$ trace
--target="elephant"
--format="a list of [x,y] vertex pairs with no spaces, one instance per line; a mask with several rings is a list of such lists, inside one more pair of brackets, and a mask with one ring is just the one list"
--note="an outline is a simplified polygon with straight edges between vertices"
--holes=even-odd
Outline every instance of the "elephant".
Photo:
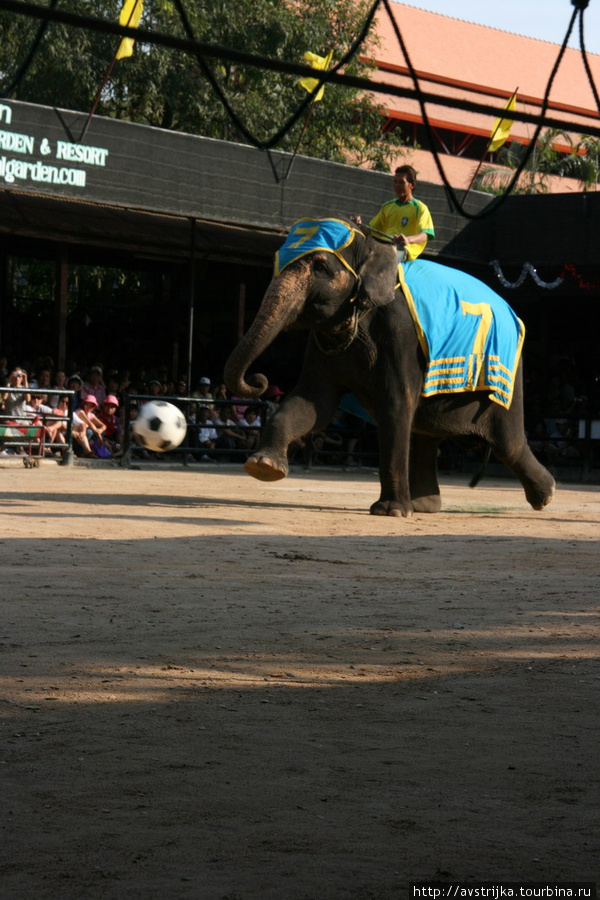
[[[486,442],[496,456],[519,478],[532,509],[541,510],[552,500],[555,480],[529,449],[524,427],[521,344],[514,355],[514,386],[505,405],[495,401],[489,388],[483,389],[479,380],[466,392],[449,391],[425,396],[427,352],[401,282],[402,271],[421,262],[398,265],[395,246],[385,236],[341,218],[304,219],[294,224],[283,247],[275,254],[275,271],[252,324],[228,358],[224,372],[225,385],[236,396],[259,400],[269,385],[263,374],[248,375],[248,369],[283,329],[303,329],[309,332],[302,370],[298,382],[266,424],[259,447],[245,462],[245,470],[256,479],[269,482],[284,478],[288,473],[288,445],[310,432],[324,429],[334,416],[341,397],[351,392],[377,423],[380,449],[380,498],[369,507],[372,515],[400,516],[439,511],[442,507],[437,474],[438,445],[443,439],[464,437]],[[457,272],[435,261],[424,261],[426,302],[428,279],[446,278],[445,272]],[[462,273],[477,294],[493,295],[514,315],[506,303],[479,280]]]

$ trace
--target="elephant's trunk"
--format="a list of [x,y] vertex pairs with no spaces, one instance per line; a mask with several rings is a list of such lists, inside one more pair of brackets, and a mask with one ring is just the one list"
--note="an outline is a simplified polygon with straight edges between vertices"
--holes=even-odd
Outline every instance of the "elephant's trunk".
[[266,390],[269,383],[265,376],[257,373],[246,380],[246,373],[250,365],[297,316],[303,305],[306,295],[306,288],[310,269],[305,261],[278,276],[273,278],[265,294],[259,310],[251,326],[231,354],[225,366],[224,379],[227,388],[236,396],[258,399]]

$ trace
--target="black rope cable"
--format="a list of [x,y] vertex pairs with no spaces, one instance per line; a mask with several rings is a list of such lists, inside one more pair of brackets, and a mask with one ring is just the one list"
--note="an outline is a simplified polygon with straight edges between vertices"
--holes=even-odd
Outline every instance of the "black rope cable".
[[[0,97],[9,98],[11,95],[22,82],[35,58],[42,40],[50,23],[49,19],[42,21],[34,38],[29,53],[15,75],[12,84],[6,89],[0,92]],[[53,9],[57,6],[58,0],[51,0],[48,8]]]
[[576,0],[572,0],[573,5],[577,7],[579,14],[579,39],[582,58],[588,79],[599,113],[600,113],[600,97],[597,90],[587,56],[587,52],[585,47],[584,32],[584,11],[588,4],[588,0],[580,0],[580,5]]
[[[50,20],[133,38],[139,41],[181,49],[195,56],[235,125],[251,144],[262,150],[273,148],[296,123],[313,100],[309,93],[283,127],[267,142],[258,141],[235,114],[205,61],[203,56],[226,58],[277,71],[310,76],[317,79],[319,86],[328,82],[347,85],[370,91],[417,98],[437,168],[447,193],[449,202],[464,217],[472,219],[480,218],[496,210],[511,192],[530,158],[543,126],[565,128],[566,122],[547,118],[550,91],[568,42],[576,17],[580,15],[580,42],[585,66],[593,93],[600,110],[597,93],[585,51],[583,36],[583,14],[589,0],[572,0],[575,9],[564,41],[548,81],[540,115],[511,112],[511,118],[535,123],[538,127],[512,179],[502,195],[496,198],[482,211],[476,214],[468,213],[448,181],[440,161],[425,104],[430,102],[474,112],[499,113],[494,108],[472,102],[452,100],[423,92],[400,31],[389,7],[389,0],[376,0],[368,15],[360,35],[344,58],[330,70],[322,73],[309,67],[263,57],[213,45],[202,44],[195,39],[180,0],[174,0],[188,36],[187,41],[137,28],[130,28],[86,16],[80,16],[55,9],[57,0],[52,0],[48,8],[12,0],[0,0],[0,7],[43,19],[46,25]],[[354,55],[365,38],[376,11],[382,2],[390,19],[415,87],[413,91],[382,83],[375,84],[366,79],[338,74],[338,70]],[[600,135],[600,129],[587,128],[588,134]],[[39,40],[32,54],[32,59],[39,46]]]
[[[312,103],[314,94],[325,84],[329,81],[331,74],[335,74],[355,56],[366,37],[377,9],[382,0],[375,0],[366,18],[360,33],[344,56],[330,71],[319,74],[322,70],[312,70],[313,76],[318,82],[313,93],[308,94],[282,127],[267,141],[260,141],[243,123],[232,108],[221,88],[200,52],[194,53],[205,75],[234,124],[250,143],[258,149],[265,150],[274,148],[294,126]],[[181,0],[172,0],[178,11],[185,31],[189,38],[196,44],[198,44],[182,4]]]
[[[194,55],[199,52],[210,58],[225,59],[267,70],[283,72],[304,77],[317,77],[318,71],[305,64],[273,59],[221,46],[199,42],[138,28],[131,28],[100,19],[66,12],[59,9],[53,10],[20,0],[0,0],[0,9],[5,9],[36,18],[42,18],[121,37],[129,37],[142,43],[155,44],[178,50]],[[405,99],[417,100],[417,92],[412,88],[406,88],[383,82],[373,82],[368,79],[339,73],[332,69],[322,79],[322,83],[331,83],[356,88],[373,93],[387,94]],[[505,117],[505,112],[490,104],[427,93],[421,90],[421,96],[424,102],[440,105],[452,109],[458,109],[473,113]],[[533,124],[543,123],[548,127],[563,129],[567,127],[579,132],[579,126],[562,120],[516,110],[511,112],[511,118],[518,121]],[[600,128],[592,125],[586,128],[588,135],[600,137]]]
[[[464,217],[473,220],[482,218],[497,210],[511,193],[533,152],[543,126],[547,122],[545,116],[548,107],[550,91],[565,51],[577,16],[583,14],[583,10],[575,9],[570,20],[566,35],[550,75],[542,103],[540,119],[533,136],[523,156],[508,185],[500,196],[496,197],[482,210],[477,213],[469,213],[464,208],[464,201],[459,201],[454,189],[450,184],[441,163],[438,152],[435,146],[435,140],[420,87],[416,71],[413,66],[401,33],[391,11],[388,0],[383,0],[384,4],[405,59],[417,93],[423,121],[437,168],[447,193],[450,205]],[[511,119],[516,117],[511,110]]]

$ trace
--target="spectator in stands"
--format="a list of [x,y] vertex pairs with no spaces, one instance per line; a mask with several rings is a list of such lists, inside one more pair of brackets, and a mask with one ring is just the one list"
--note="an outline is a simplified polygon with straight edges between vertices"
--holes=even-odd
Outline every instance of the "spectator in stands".
[[202,406],[209,409],[212,409],[213,394],[211,391],[211,384],[210,380],[206,375],[200,378],[197,389],[192,393],[192,397],[205,402],[190,404],[189,411],[190,418],[193,420],[197,420],[197,415],[198,409]]
[[232,405],[224,405],[213,414],[213,423],[219,436],[216,442],[216,447],[220,449],[235,450],[244,448],[245,444],[245,436],[237,429],[238,419],[235,413]]
[[106,426],[96,413],[98,406],[97,398],[93,395],[88,395],[83,398],[82,407],[78,411],[78,416],[86,425],[86,433],[92,451],[97,454],[99,448],[103,447],[103,435],[106,430]]
[[343,449],[343,440],[342,435],[330,427],[322,431],[312,433],[311,437],[313,450],[313,462],[318,465],[341,461],[341,452]]
[[117,413],[119,406],[119,402],[116,396],[108,394],[101,407],[100,420],[106,427],[103,436],[103,443],[110,451],[113,456],[121,455],[121,423]]
[[271,417],[280,405],[281,399],[284,395],[284,393],[277,385],[270,385],[265,392],[264,398],[267,403],[267,414],[266,412],[267,419]]
[[[323,431],[312,433],[312,442],[314,454],[313,459],[315,463],[340,462],[347,466],[356,466],[357,462],[354,458],[354,453],[357,443],[357,439],[348,424],[347,415],[343,410],[338,409],[330,425]],[[318,458],[322,452],[323,459]]]
[[90,396],[94,396],[97,401],[97,405],[101,406],[106,396],[106,388],[103,379],[103,372],[102,367],[98,365],[94,365],[90,369],[86,379],[83,383],[81,391],[83,397]]
[[[55,415],[55,409],[44,402],[45,395],[37,391],[31,394],[31,400],[26,406],[26,411],[30,418],[35,422],[40,422],[43,429],[45,442],[52,444],[60,443],[65,444],[65,439],[66,423],[54,420],[49,420],[45,417]],[[45,455],[52,455],[52,451],[49,447]]]
[[221,405],[221,401],[227,401],[229,404],[229,395],[226,387],[224,383],[215,386],[214,393],[214,403],[212,419],[218,414]]
[[118,393],[121,397],[130,392],[130,390],[132,383],[129,370],[124,370],[120,375],[120,381]]
[[179,378],[179,379],[175,387],[175,390],[170,401],[183,413],[188,422],[193,421],[193,417],[190,417],[190,405],[187,401],[188,392],[187,379],[183,376]]
[[244,417],[240,418],[237,425],[242,427],[245,438],[245,449],[250,452],[254,450],[258,447],[260,440],[261,419],[256,408],[249,406],[246,409]]
[[117,397],[120,405],[123,401],[123,397],[120,392],[120,376],[118,371],[112,369],[106,381],[106,389],[107,395],[111,395]]
[[162,386],[161,382],[157,379],[152,379],[148,382],[147,389],[147,393],[154,397],[158,397],[162,395]]
[[[66,374],[64,370],[59,369],[55,372],[53,380],[52,389],[55,390],[67,390],[66,381]],[[55,400],[59,399],[55,396]]]
[[197,420],[199,427],[197,434],[197,442],[199,447],[202,452],[201,461],[211,461],[210,451],[216,448],[219,436],[210,417],[210,410],[208,406],[201,405],[198,410],[197,416]]
[[52,389],[52,374],[49,368],[41,368],[37,373],[37,388],[44,393],[44,389]]
[[[73,448],[77,455],[81,455],[95,459],[96,455],[92,449],[87,434],[87,423],[82,417],[81,410],[73,409],[72,433],[74,441]],[[61,414],[68,415],[68,397],[61,397],[59,400],[58,410]]]
[[67,390],[74,391],[75,395],[73,399],[73,408],[77,409],[81,408],[82,402],[82,396],[81,391],[83,382],[80,376],[74,373],[67,379]]
[[556,462],[561,460],[578,459],[580,454],[575,441],[577,437],[573,425],[566,419],[559,419],[555,421],[554,431],[549,434],[549,441],[546,448],[547,455],[550,462]]
[[16,367],[10,374],[8,379],[7,390],[2,393],[1,397],[3,405],[3,415],[17,421],[20,419],[27,420],[26,406],[32,398],[30,394],[10,390],[10,388],[29,388],[27,373],[22,367]]
[[[72,425],[73,447],[76,453],[79,451],[86,457],[95,457],[96,455],[92,450],[87,437],[87,425],[80,416],[74,409]],[[69,405],[69,397],[65,395],[57,397],[56,406],[53,410],[53,414],[67,417]],[[58,430],[57,441],[61,442],[60,434],[66,440],[67,423],[65,421]]]
[[[198,386],[192,395],[194,398],[198,398],[211,401],[215,398],[211,390],[211,382],[209,377],[204,376],[199,379]],[[208,403],[208,407],[212,404]]]

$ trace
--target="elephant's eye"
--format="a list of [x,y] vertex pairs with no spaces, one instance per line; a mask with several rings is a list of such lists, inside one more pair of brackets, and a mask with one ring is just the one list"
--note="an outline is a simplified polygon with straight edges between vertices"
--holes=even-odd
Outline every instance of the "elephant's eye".
[[313,271],[324,274],[330,274],[330,269],[327,263],[324,259],[320,258],[315,258],[313,262]]

